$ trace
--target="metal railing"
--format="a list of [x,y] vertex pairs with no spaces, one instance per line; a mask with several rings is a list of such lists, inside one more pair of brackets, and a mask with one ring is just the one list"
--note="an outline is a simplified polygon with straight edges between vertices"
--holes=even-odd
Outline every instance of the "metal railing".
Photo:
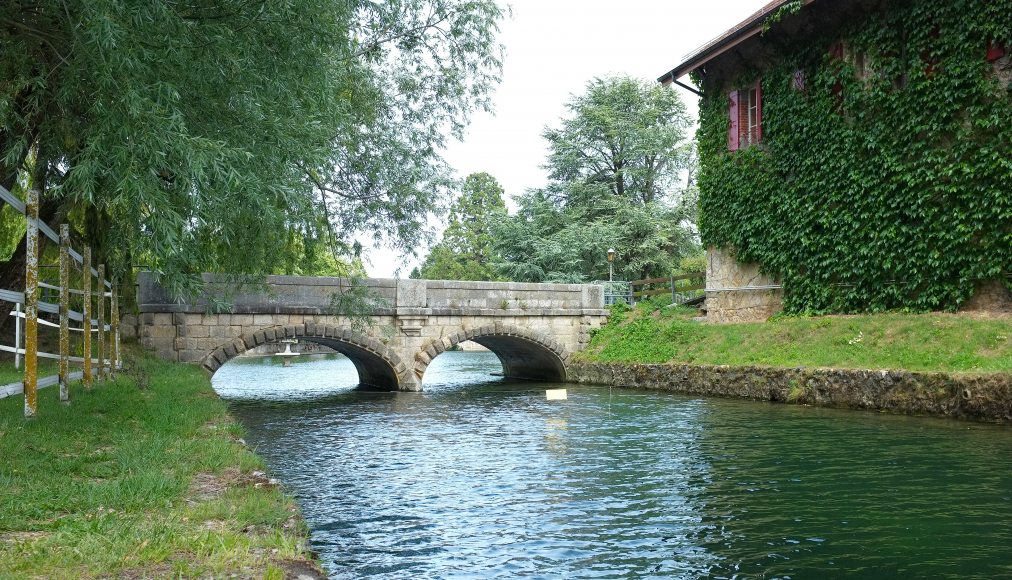
[[[16,369],[20,367],[24,357],[24,381],[0,386],[0,398],[24,394],[24,412],[26,417],[35,417],[38,411],[37,390],[56,384],[60,385],[60,400],[69,403],[69,381],[82,379],[86,388],[91,388],[94,381],[93,365],[97,365],[97,375],[100,380],[112,378],[114,371],[121,368],[118,299],[114,286],[106,277],[104,263],[96,269],[91,267],[91,248],[85,247],[82,255],[71,247],[69,225],[62,224],[59,235],[38,218],[39,194],[34,188],[28,191],[26,204],[0,185],[0,199],[27,217],[25,291],[0,289],[0,301],[14,303],[15,331],[14,345],[0,345],[0,351],[14,353]],[[59,282],[56,286],[39,280],[39,231],[59,246]],[[40,352],[38,334],[39,326],[59,329],[59,353]],[[38,358],[59,360],[59,374],[39,378],[38,373]],[[82,334],[82,357],[70,357],[70,331]],[[72,264],[80,270],[82,288],[71,288],[70,274]],[[58,292],[59,302],[55,303],[40,300],[40,289]],[[70,294],[81,297],[81,312],[70,309]],[[68,366],[72,363],[82,363],[82,370],[71,373]],[[40,313],[58,316],[58,324],[40,316]],[[98,278],[98,291],[92,291],[92,275]],[[97,334],[97,352],[93,353],[92,334]],[[107,324],[105,316],[107,299],[110,318]],[[81,323],[81,327],[70,327],[70,320]],[[97,307],[93,318],[93,301]]]

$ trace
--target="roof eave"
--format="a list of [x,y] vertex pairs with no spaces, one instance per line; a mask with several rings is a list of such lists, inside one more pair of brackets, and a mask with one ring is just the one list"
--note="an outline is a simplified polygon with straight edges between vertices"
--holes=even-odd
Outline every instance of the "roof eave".
[[[708,62],[730,51],[742,43],[762,33],[764,23],[769,16],[789,2],[791,0],[780,0],[771,3],[739,25],[730,33],[688,57],[684,62],[657,79],[659,83],[668,84],[674,82],[692,71],[704,65]],[[802,7],[806,7],[817,0],[802,0]]]

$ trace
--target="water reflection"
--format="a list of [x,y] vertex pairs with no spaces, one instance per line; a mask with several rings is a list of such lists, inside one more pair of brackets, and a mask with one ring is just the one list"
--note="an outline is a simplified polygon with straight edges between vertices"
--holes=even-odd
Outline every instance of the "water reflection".
[[543,384],[509,382],[489,376],[500,367],[492,353],[445,353],[428,366],[424,394],[355,392],[354,367],[334,356],[284,369],[266,360],[229,363],[215,375],[214,384],[249,430],[249,440],[299,499],[313,532],[312,542],[333,577],[432,578],[511,576],[596,578],[639,577],[808,577],[818,575],[1002,576],[1012,573],[1010,518],[1012,514],[1012,436],[1008,428],[676,396],[666,394],[568,385],[569,400],[546,402]]

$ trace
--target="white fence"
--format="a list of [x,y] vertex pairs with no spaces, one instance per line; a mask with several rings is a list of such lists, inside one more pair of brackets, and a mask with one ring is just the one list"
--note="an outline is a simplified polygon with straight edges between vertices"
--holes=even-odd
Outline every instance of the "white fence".
[[[110,379],[115,369],[120,368],[118,299],[112,283],[106,280],[104,264],[92,269],[90,247],[85,247],[82,255],[71,247],[69,226],[63,223],[59,236],[47,225],[38,219],[38,190],[29,190],[26,204],[0,185],[0,199],[27,218],[25,290],[0,289],[0,301],[14,304],[10,315],[15,317],[14,345],[0,345],[0,351],[13,353],[16,368],[24,367],[24,381],[0,386],[0,398],[23,394],[25,417],[34,417],[38,411],[37,389],[59,384],[60,400],[69,403],[69,382],[82,379],[86,388],[92,388],[96,375],[99,380]],[[59,246],[59,283],[55,285],[40,281],[39,231]],[[38,334],[40,326],[49,329],[57,329],[59,333],[59,353],[40,352]],[[39,358],[59,360],[59,374],[39,378],[38,373]],[[70,332],[82,335],[79,345],[82,356],[70,356]],[[40,301],[40,289],[58,292],[58,303]],[[71,267],[80,277],[82,288],[71,288]],[[71,294],[80,298],[81,311],[71,310]],[[81,371],[70,372],[70,363],[81,364]],[[98,291],[92,291],[92,276],[98,279]],[[107,301],[110,320],[106,320]],[[69,326],[72,320],[81,326]]]

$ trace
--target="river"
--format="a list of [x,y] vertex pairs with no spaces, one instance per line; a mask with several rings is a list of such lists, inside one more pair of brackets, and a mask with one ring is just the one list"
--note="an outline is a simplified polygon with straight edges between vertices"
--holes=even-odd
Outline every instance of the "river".
[[[1012,429],[989,425],[596,387],[509,382],[489,375],[501,369],[494,354],[451,352],[439,356],[427,369],[423,394],[353,391],[357,376],[350,361],[338,355],[302,357],[287,369],[271,358],[235,359],[217,372],[212,383],[248,431],[248,441],[298,500],[311,529],[311,545],[333,578],[474,578],[478,577],[613,578],[1012,577]],[[546,401],[545,388],[569,388],[567,401]]]

